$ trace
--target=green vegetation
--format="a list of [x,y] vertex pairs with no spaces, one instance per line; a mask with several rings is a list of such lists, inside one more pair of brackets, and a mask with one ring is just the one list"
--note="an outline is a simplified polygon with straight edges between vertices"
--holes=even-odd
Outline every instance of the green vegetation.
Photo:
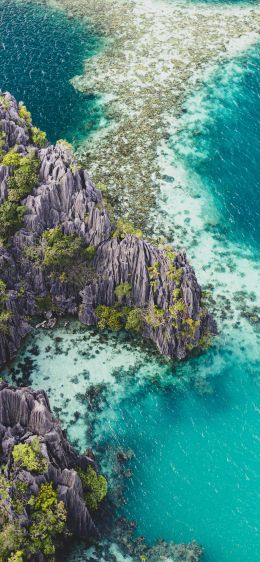
[[148,268],[150,280],[150,285],[156,290],[158,287],[159,270],[159,262],[155,262],[149,267]]
[[9,332],[9,328],[8,323],[12,316],[11,311],[5,309],[5,304],[8,298],[8,292],[6,284],[1,278],[0,281],[0,333],[4,334],[8,334]]
[[173,282],[176,286],[178,288],[180,287],[183,275],[183,268],[178,268],[172,263],[171,263],[167,272],[167,276],[168,280]]
[[134,309],[130,309],[125,326],[125,329],[131,331],[140,332],[142,328],[143,324],[143,313],[141,309],[139,308],[132,308]]
[[124,325],[123,322],[123,314],[119,307],[111,306],[100,305],[96,308],[95,312],[98,319],[98,327],[102,330],[107,328],[113,331],[118,331],[122,329]]
[[[32,495],[27,485],[19,479],[19,466],[15,464],[15,470],[11,469],[8,479],[4,471],[5,467],[0,468],[0,562],[17,562],[34,561],[36,553],[40,551],[45,555],[47,560],[53,560],[53,556],[55,552],[55,544],[57,536],[66,531],[66,522],[67,516],[64,504],[58,497],[58,493],[53,487],[53,483],[44,483],[40,485],[38,495]],[[20,517],[26,513],[28,517]]]
[[[88,279],[93,279],[95,273],[92,267],[92,262],[96,252],[95,246],[91,245],[86,248],[84,239],[79,236],[72,234],[65,234],[60,225],[49,230],[45,231],[39,239],[37,244],[25,248],[23,252],[26,257],[40,268],[48,269],[47,273],[49,277],[57,280],[62,284],[67,283],[83,287]],[[42,311],[49,310],[57,311],[57,307],[51,300],[50,295],[44,296],[37,299],[38,308]]]
[[41,452],[39,438],[34,438],[30,443],[20,444],[14,446],[12,453],[14,463],[20,468],[24,468],[30,471],[35,472],[41,473],[45,472],[48,468],[48,462]]
[[146,313],[144,318],[147,324],[148,324],[153,328],[157,328],[161,325],[164,315],[164,310],[156,306],[151,306]]
[[22,157],[16,152],[11,150],[5,154],[2,161],[2,165],[7,166],[14,166],[14,173],[8,180],[8,198],[0,207],[0,237],[3,243],[6,243],[9,237],[13,235],[18,229],[22,227],[23,221],[23,217],[27,209],[18,202],[30,193],[37,183],[39,163],[38,159],[33,154],[29,153],[26,156]]
[[40,129],[36,127],[32,127],[31,132],[32,130],[32,138],[33,144],[41,148],[46,146],[47,142],[47,137],[45,132]]
[[177,255],[171,247],[165,244],[163,246],[163,250],[165,255],[170,262],[173,262]]
[[122,302],[124,298],[129,296],[131,292],[132,288],[131,284],[127,282],[126,282],[119,284],[115,289],[115,294],[120,302]]
[[79,236],[73,235],[67,235],[63,233],[61,226],[58,226],[50,230],[44,232],[42,237],[44,244],[44,253],[43,266],[50,267],[57,269],[61,269],[72,264],[72,260],[77,260],[80,256],[82,259],[83,241]]
[[189,317],[185,319],[185,323],[187,328],[187,331],[191,338],[194,338],[195,336],[196,330],[198,326],[199,328],[200,322],[199,320],[195,320]]
[[58,499],[58,492],[54,490],[52,484],[47,483],[41,485],[38,496],[32,496],[28,502],[32,510],[31,523],[29,530],[28,544],[30,554],[36,554],[37,551],[40,551],[48,558],[55,553],[55,545],[53,541],[54,537],[64,532],[66,523],[67,516],[64,503]]
[[6,517],[7,521],[3,526],[0,532],[0,560],[4,562],[7,560],[9,561],[9,555],[11,555],[19,548],[20,551],[20,546],[23,542],[23,534],[22,530],[18,527],[18,522],[10,522]]
[[106,478],[102,475],[98,475],[94,469],[89,465],[86,470],[79,469],[78,474],[81,480],[83,488],[85,502],[89,510],[93,511],[97,510],[100,504],[107,494],[107,482]]
[[116,230],[114,231],[113,236],[114,238],[119,237],[117,238],[123,239],[128,235],[132,235],[137,237],[141,239],[143,235],[141,230],[140,229],[136,229],[132,224],[128,222],[124,222],[123,219],[119,219],[116,226]]
[[23,222],[23,218],[26,211],[26,208],[23,206],[7,200],[0,207],[0,237],[4,243],[8,240],[8,238],[14,234],[18,229],[22,227]]
[[84,249],[84,254],[86,258],[88,261],[92,261],[94,259],[96,252],[96,247],[93,245],[89,245],[88,247]]
[[181,315],[185,312],[186,308],[186,306],[182,299],[177,299],[173,305],[169,306],[169,311],[172,317],[176,319],[177,319],[179,315]]
[[11,149],[5,154],[2,160],[1,165],[6,166],[15,166],[15,167],[20,165],[21,158],[20,154]]
[[143,313],[142,309],[138,308],[130,308],[126,306],[121,306],[120,304],[113,306],[98,305],[95,311],[98,321],[98,326],[101,330],[105,329],[109,329],[113,331],[119,331],[122,329],[130,330],[138,332],[142,329],[143,321]]
[[32,117],[31,114],[26,107],[21,101],[19,104],[19,109],[18,111],[20,119],[24,120],[25,121],[27,126],[30,126],[32,121]]
[[[38,178],[39,161],[33,154],[29,153],[27,155],[21,158],[19,155],[19,162],[18,166],[15,170],[13,175],[9,178],[8,183],[8,200],[14,202],[18,203],[22,199],[32,192],[33,188],[36,186]],[[6,157],[2,160],[4,161]]]
[[51,311],[57,313],[59,309],[58,310],[58,306],[53,302],[51,295],[45,295],[47,296],[42,296],[36,297],[35,302],[36,300],[37,307],[40,313]]
[[0,280],[0,305],[6,302],[8,296],[7,291],[7,287],[5,282],[1,279]]
[[12,315],[11,311],[5,310],[0,310],[0,333],[7,335],[9,334],[9,322],[12,317]]

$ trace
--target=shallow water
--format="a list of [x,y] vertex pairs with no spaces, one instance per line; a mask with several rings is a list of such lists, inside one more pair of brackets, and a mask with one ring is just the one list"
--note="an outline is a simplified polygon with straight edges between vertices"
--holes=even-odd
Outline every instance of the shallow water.
[[54,142],[62,137],[76,145],[100,125],[102,118],[102,110],[99,99],[94,96],[86,96],[76,91],[69,81],[78,73],[82,72],[84,59],[91,57],[98,52],[102,44],[101,38],[96,35],[79,21],[70,19],[62,12],[30,3],[13,0],[0,0],[0,88],[11,92],[17,99],[25,102],[32,114],[34,124],[46,131],[49,142]]
[[258,250],[260,239],[260,195],[260,149],[259,145],[260,129],[259,109],[260,99],[260,46],[255,46],[249,55],[242,55],[235,61],[228,62],[205,81],[205,86],[201,88],[189,98],[183,108],[184,116],[179,122],[183,128],[172,139],[172,151],[178,153],[186,169],[192,173],[193,187],[194,191],[200,178],[214,199],[214,210],[218,212],[219,220],[218,228],[225,228],[225,236]]
[[[133,476],[125,481],[125,505],[118,510],[138,522],[137,533],[143,534],[148,543],[162,536],[168,540],[187,542],[194,538],[205,546],[205,562],[250,562],[257,559],[259,548],[257,489],[258,459],[258,410],[259,396],[257,384],[260,362],[257,329],[257,317],[259,302],[259,271],[258,267],[259,217],[257,138],[259,134],[258,110],[259,72],[256,49],[244,56],[230,61],[219,69],[209,70],[202,87],[191,93],[186,102],[181,118],[173,122],[171,140],[160,147],[160,162],[165,174],[159,213],[161,223],[172,233],[176,245],[185,245],[201,282],[212,287],[213,304],[221,332],[210,351],[184,364],[172,365],[159,359],[149,347],[138,346],[126,335],[99,334],[94,330],[88,330],[72,322],[66,328],[63,323],[53,332],[34,332],[7,375],[16,382],[44,388],[49,392],[51,403],[76,446],[82,450],[92,443],[103,460],[103,470],[112,477],[116,452],[119,448],[132,449],[134,457],[130,464]],[[84,560],[88,555],[72,554],[66,560]]]

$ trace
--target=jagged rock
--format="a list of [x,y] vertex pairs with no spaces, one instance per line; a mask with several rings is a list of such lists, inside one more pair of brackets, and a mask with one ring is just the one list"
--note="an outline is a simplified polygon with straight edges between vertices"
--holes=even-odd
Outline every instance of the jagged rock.
[[[6,307],[11,313],[8,332],[0,333],[0,366],[15,356],[23,338],[30,329],[27,317],[37,313],[36,297],[50,295],[57,306],[60,314],[78,315],[81,322],[87,325],[96,324],[98,320],[95,311],[96,305],[112,306],[118,302],[115,293],[116,287],[122,283],[130,283],[131,291],[124,301],[127,306],[141,309],[143,314],[141,334],[153,341],[161,353],[171,358],[183,359],[193,349],[199,348],[201,339],[207,334],[216,333],[216,325],[209,313],[203,309],[201,302],[201,291],[194,272],[187,260],[185,252],[178,253],[170,259],[164,249],[132,235],[126,235],[123,239],[112,235],[113,229],[104,205],[101,192],[93,185],[87,172],[79,167],[67,145],[59,144],[38,150],[32,143],[31,127],[19,117],[19,109],[15,99],[9,94],[4,94],[9,104],[7,109],[0,107],[0,117],[3,129],[6,133],[6,149],[14,147],[23,153],[29,150],[36,152],[40,162],[38,182],[32,193],[23,200],[26,210],[23,227],[11,239],[8,248],[0,247],[0,278],[6,282],[9,293]],[[25,249],[36,244],[42,232],[61,224],[64,234],[75,234],[81,237],[86,246],[95,246],[96,250],[92,271],[85,274],[80,287],[74,282],[63,282],[51,276],[25,255]],[[173,318],[172,311],[176,303],[173,291],[176,287],[169,274],[170,267],[182,272],[180,286],[184,311],[180,313],[177,320]],[[0,204],[8,195],[8,179],[13,173],[12,167],[0,166]],[[157,307],[161,312],[160,323],[149,322],[148,313]],[[155,283],[150,268],[157,268]],[[187,318],[192,326],[192,335],[188,331]],[[22,297],[20,293],[21,286],[24,290]],[[50,321],[51,328],[55,321]]]
[[1,447],[0,462],[9,465],[11,461],[12,448],[19,443],[30,443],[33,437],[39,437],[42,452],[48,461],[48,472],[37,476],[25,470],[19,472],[19,479],[26,483],[33,493],[37,493],[40,484],[44,482],[52,482],[57,486],[60,498],[64,503],[67,510],[69,527],[74,535],[87,541],[90,537],[99,537],[99,532],[84,502],[82,485],[75,468],[79,467],[84,468],[89,464],[95,466],[93,461],[77,454],[66,438],[58,420],[52,414],[46,393],[42,390],[34,391],[27,387],[17,388],[4,382],[0,382],[0,429]]

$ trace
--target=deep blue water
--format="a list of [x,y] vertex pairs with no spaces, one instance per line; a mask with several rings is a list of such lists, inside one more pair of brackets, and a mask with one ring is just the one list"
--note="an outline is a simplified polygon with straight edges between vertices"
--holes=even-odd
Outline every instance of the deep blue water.
[[102,113],[97,99],[93,96],[87,96],[76,91],[68,81],[72,78],[83,71],[83,61],[97,52],[101,45],[101,39],[76,20],[70,19],[61,12],[29,3],[18,3],[14,0],[0,0],[0,89],[9,91],[19,100],[23,100],[30,110],[35,124],[47,132],[48,139],[52,142],[64,138],[76,144],[83,138],[87,137],[99,124]]

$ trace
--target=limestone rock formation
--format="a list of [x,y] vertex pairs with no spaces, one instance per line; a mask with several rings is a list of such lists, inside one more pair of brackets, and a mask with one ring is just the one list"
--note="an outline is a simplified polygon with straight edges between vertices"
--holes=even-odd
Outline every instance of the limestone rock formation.
[[[23,223],[0,247],[0,279],[5,283],[7,294],[1,309],[10,313],[4,330],[0,328],[0,365],[14,357],[24,336],[30,331],[30,318],[38,312],[37,299],[47,297],[51,300],[56,313],[78,315],[81,321],[87,325],[96,324],[100,319],[96,313],[96,307],[100,305],[133,310],[140,316],[139,329],[140,334],[152,340],[161,353],[171,358],[183,359],[194,349],[200,349],[211,334],[216,332],[216,326],[211,316],[202,304],[201,290],[184,251],[176,253],[163,244],[153,245],[121,226],[121,230],[112,225],[100,190],[95,187],[86,171],[81,169],[69,147],[63,142],[41,149],[34,140],[30,119],[21,117],[18,104],[9,93],[0,95],[0,122],[2,133],[3,154],[12,151],[24,156],[34,154],[39,160],[38,181],[29,194],[20,201],[24,209]],[[80,237],[85,248],[94,248],[96,255],[77,270],[73,259],[69,268],[69,276],[60,271],[58,275],[35,259],[33,253],[36,247],[42,257],[41,234],[59,225],[64,234]],[[7,166],[0,162],[0,204],[9,200],[10,180],[14,173],[14,166]],[[116,288],[128,284],[129,290],[121,299],[117,296]]]
[[[78,455],[66,438],[58,420],[52,414],[46,393],[42,390],[34,391],[29,388],[17,388],[4,382],[0,382],[0,432],[1,452],[0,456],[1,466],[5,476],[13,487],[22,482],[27,485],[27,493],[37,497],[40,487],[44,483],[51,483],[58,492],[59,500],[63,501],[67,512],[67,521],[68,527],[73,536],[87,541],[92,537],[99,537],[99,532],[84,502],[82,484],[76,470],[80,468],[85,470],[88,465],[95,466],[93,460],[85,456]],[[41,451],[47,461],[47,469],[42,473],[36,473],[25,468],[18,472],[13,460],[12,453],[17,444],[30,444],[34,438],[39,439]],[[30,512],[24,514],[22,526],[26,526],[30,520]],[[35,560],[46,560],[40,552],[35,554]],[[13,506],[14,514],[10,516],[10,520],[16,520],[18,516]]]

